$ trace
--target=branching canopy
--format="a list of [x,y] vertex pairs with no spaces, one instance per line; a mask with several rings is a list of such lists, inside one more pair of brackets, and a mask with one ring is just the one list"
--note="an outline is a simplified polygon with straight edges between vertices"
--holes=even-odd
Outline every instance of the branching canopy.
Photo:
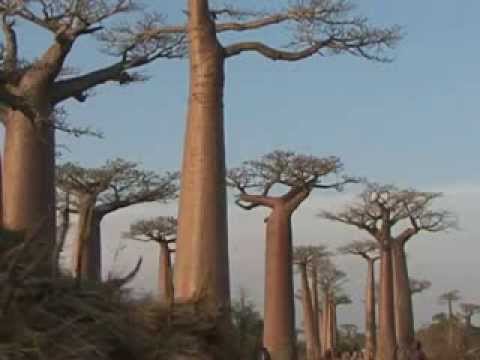
[[[149,30],[153,25],[157,29],[163,25],[162,17],[146,15],[139,22],[144,25],[128,26],[130,33],[135,35],[135,41],[115,54],[119,59],[110,65],[78,76],[65,75],[66,61],[76,41],[82,36],[95,34],[105,44],[121,43],[124,34],[109,25],[110,19],[135,12],[141,16],[140,9],[133,0],[0,0],[0,17],[3,40],[0,50],[0,96],[5,103],[28,114],[35,113],[36,109],[32,107],[30,99],[31,89],[20,86],[25,75],[36,83],[31,86],[48,85],[46,97],[53,106],[69,98],[74,98],[82,102],[86,100],[88,90],[110,81],[123,84],[136,80],[137,76],[128,72],[161,57],[169,58],[183,56],[185,52],[184,34],[164,34],[153,38],[149,36]],[[35,27],[51,33],[53,37],[52,43],[38,59],[25,61],[19,53],[21,46],[18,42],[16,26],[25,22]]]
[[106,214],[124,207],[144,202],[159,201],[166,201],[176,198],[178,189],[178,173],[167,173],[161,176],[151,171],[140,170],[138,164],[120,159],[115,159],[98,168],[85,168],[72,163],[67,163],[57,167],[57,186],[63,191],[67,191],[77,196],[77,204],[73,200],[74,211],[78,211],[78,199],[82,197],[88,197],[93,200],[96,205],[96,211],[100,214]]
[[471,317],[476,314],[479,313],[480,313],[480,305],[472,303],[461,303],[460,306],[461,309],[463,314],[467,317]]
[[293,259],[294,264],[301,266],[307,266],[314,262],[318,262],[322,258],[331,254],[327,250],[325,246],[321,245],[319,246],[297,246],[294,248]]
[[164,243],[168,244],[176,242],[177,220],[173,217],[165,217],[162,216],[146,220],[141,220],[131,224],[129,231],[123,234],[124,238],[132,239],[140,241],[154,241],[158,243]]
[[429,280],[421,280],[413,278],[410,278],[410,290],[412,295],[420,293],[430,288],[432,284]]
[[[343,169],[343,165],[337,157],[322,158],[310,155],[298,154],[294,152],[278,150],[263,156],[258,160],[244,162],[241,167],[231,169],[227,175],[227,184],[241,192],[236,204],[246,209],[252,209],[259,206],[272,206],[276,199],[286,202],[292,202],[296,206],[307,197],[312,190],[316,188],[341,190],[346,183],[356,182],[356,179],[340,175]],[[273,189],[278,185],[287,189],[283,196],[276,197],[272,196]],[[334,181],[328,183],[325,179],[333,176]],[[248,193],[255,191],[255,195]]]
[[364,240],[362,241],[354,241],[344,246],[338,248],[338,253],[346,255],[354,255],[361,256],[368,260],[378,259],[378,243],[374,241],[370,240]]
[[[286,29],[290,35],[287,45],[279,48],[254,39],[249,39],[224,46],[225,57],[230,57],[238,55],[244,52],[255,52],[271,60],[296,61],[315,55],[325,56],[346,53],[371,60],[386,62],[390,60],[384,53],[386,49],[393,48],[401,37],[399,27],[380,28],[370,26],[366,18],[353,15],[355,8],[349,0],[292,0],[285,7],[263,11],[256,11],[242,9],[234,6],[227,6],[217,9],[211,9],[211,13],[214,19],[217,33],[230,32],[240,32],[244,33],[278,25]],[[182,33],[186,30],[184,26],[175,26],[171,27],[162,27],[152,32],[159,36],[175,33]]]
[[341,289],[342,285],[346,282],[346,273],[338,269],[329,257],[325,257],[318,263],[317,272],[318,270],[317,280],[319,285],[323,290],[323,291],[328,293],[333,294],[341,295]]
[[374,183],[367,183],[365,189],[358,197],[358,201],[342,211],[335,213],[327,211],[320,212],[319,216],[326,219],[340,222],[357,227],[368,232],[376,238],[387,236],[392,237],[392,228],[397,224],[406,222],[408,227],[400,233],[396,239],[404,243],[420,231],[437,232],[443,231],[456,226],[456,218],[452,213],[446,210],[432,210],[432,202],[441,197],[442,193],[422,192],[411,189],[402,190],[392,185],[381,185]]
[[461,299],[459,290],[451,290],[449,291],[444,293],[439,296],[439,302],[442,304],[459,301]]

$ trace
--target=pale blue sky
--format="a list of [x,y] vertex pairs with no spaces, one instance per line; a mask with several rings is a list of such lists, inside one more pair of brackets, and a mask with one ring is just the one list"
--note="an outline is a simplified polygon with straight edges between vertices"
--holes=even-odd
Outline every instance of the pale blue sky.
[[[370,17],[373,23],[403,26],[405,37],[393,53],[394,64],[378,64],[347,56],[324,58],[317,57],[297,63],[273,63],[253,54],[229,60],[227,66],[225,106],[227,161],[230,166],[277,148],[290,149],[322,155],[337,155],[342,158],[349,173],[379,181],[419,187],[423,190],[446,190],[446,204],[458,213],[462,222],[462,233],[443,235],[436,244],[433,236],[411,244],[412,273],[431,279],[435,286],[431,293],[418,298],[421,313],[419,323],[425,322],[440,308],[432,306],[438,294],[454,286],[467,291],[466,300],[474,301],[480,293],[462,283],[468,273],[476,284],[480,279],[470,271],[476,263],[478,251],[475,201],[479,200],[480,170],[478,163],[480,124],[477,120],[480,88],[480,44],[478,40],[480,4],[478,0],[404,0],[400,1],[360,0],[359,12]],[[139,161],[154,169],[179,169],[183,139],[188,85],[187,61],[160,61],[145,70],[153,78],[147,83],[122,88],[112,85],[97,88],[95,97],[85,104],[67,103],[72,123],[94,125],[105,133],[104,140],[59,137],[73,151],[64,157],[94,166],[115,155]],[[233,287],[246,286],[260,305],[262,301],[263,222],[260,215],[246,214],[231,206],[230,211]],[[313,216],[324,204],[319,194],[295,216],[295,243],[324,242],[334,247],[354,236],[345,230],[321,222]],[[113,215],[107,220],[103,231],[106,238],[117,238],[130,219],[161,213],[162,206]],[[113,61],[104,56],[99,56],[94,42],[82,41],[71,56],[72,65],[87,69]],[[27,54],[37,54],[44,47],[46,37],[26,28],[19,34]],[[144,1],[180,20],[186,1],[169,0],[165,1]],[[154,287],[155,259],[154,253],[142,270],[139,282],[143,288]],[[362,284],[361,262],[340,259],[353,279],[352,284]],[[348,321],[362,322],[359,297],[344,318]],[[238,0],[236,3],[274,5],[281,0]],[[282,39],[276,29],[274,35],[259,33],[247,38]],[[111,252],[115,247],[115,242],[103,245]],[[128,262],[136,262],[129,251]],[[244,267],[253,260],[254,266]]]

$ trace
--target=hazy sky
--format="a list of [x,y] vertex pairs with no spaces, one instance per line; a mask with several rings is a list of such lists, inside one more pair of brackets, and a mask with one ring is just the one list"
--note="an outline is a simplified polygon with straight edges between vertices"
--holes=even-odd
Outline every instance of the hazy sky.
[[[480,123],[477,119],[478,110],[480,46],[478,41],[480,2],[473,0],[452,1],[442,0],[410,0],[396,1],[360,0],[359,13],[366,15],[376,24],[403,26],[405,37],[391,55],[396,58],[393,64],[378,64],[347,56],[325,58],[317,57],[297,63],[271,63],[256,55],[247,55],[230,60],[227,65],[225,108],[227,161],[230,166],[278,148],[295,150],[320,155],[337,155],[341,157],[348,173],[377,181],[417,187],[422,190],[443,190],[447,196],[441,204],[457,211],[463,228],[460,232],[414,239],[409,246],[411,274],[433,281],[434,286],[429,292],[418,296],[415,301],[419,322],[427,321],[438,309],[436,298],[444,289],[459,288],[465,295],[465,300],[480,302],[480,291],[469,285],[480,283],[480,274],[474,271],[478,252],[477,205],[480,200],[480,169],[477,158]],[[105,140],[60,138],[71,150],[64,158],[95,166],[109,158],[118,156],[140,161],[151,169],[179,169],[188,87],[187,61],[174,61],[160,61],[145,70],[153,78],[147,83],[120,88],[110,85],[96,89],[96,96],[84,104],[69,102],[67,106],[74,124],[94,126],[105,133]],[[263,225],[261,214],[240,211],[230,204],[231,259],[233,286],[246,288],[258,304],[262,303],[263,241]],[[363,234],[318,220],[314,215],[319,209],[337,206],[352,196],[348,193],[340,196],[317,194],[302,207],[294,219],[295,244],[324,243],[333,247]],[[155,205],[148,205],[115,214],[104,220],[106,267],[120,233],[133,220],[143,215],[174,214],[174,209]],[[68,62],[85,71],[114,60],[98,53],[96,43],[86,40],[79,43]],[[21,49],[26,57],[39,55],[49,37],[26,26],[20,28]],[[350,276],[349,290],[363,286],[364,265],[359,259],[343,257],[337,261]],[[155,282],[156,261],[152,251],[144,251],[147,260],[135,285],[153,289]],[[171,20],[183,20],[186,1],[143,1],[170,15]],[[341,322],[362,322],[361,295],[355,295],[355,304],[341,311]],[[286,41],[285,30],[268,33],[258,32],[247,38],[258,38],[278,44]],[[278,5],[282,0],[238,0],[239,4],[256,4],[259,8]],[[141,245],[133,244],[123,254],[133,263]]]

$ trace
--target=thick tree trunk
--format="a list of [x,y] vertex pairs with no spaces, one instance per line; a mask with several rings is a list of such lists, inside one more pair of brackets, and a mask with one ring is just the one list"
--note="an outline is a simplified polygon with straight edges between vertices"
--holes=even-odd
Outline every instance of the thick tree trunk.
[[170,252],[167,243],[160,243],[159,271],[159,290],[161,302],[162,302],[170,306],[173,304],[174,292],[171,264]]
[[102,219],[102,215],[96,213],[93,204],[80,205],[78,224],[78,234],[75,240],[73,251],[73,271],[75,276],[83,280],[96,281],[101,281],[101,229],[100,224]]
[[388,245],[382,247],[381,251],[380,268],[380,292],[379,315],[379,330],[377,360],[396,360],[396,346],[395,323],[394,310],[393,287],[393,282],[392,255],[390,247]]
[[25,231],[29,232],[41,226],[35,241],[43,245],[35,247],[36,255],[45,257],[45,262],[50,270],[55,240],[55,166],[55,144],[53,127],[47,123],[50,113],[46,112],[42,119],[29,119],[22,112],[10,110],[6,112],[5,120],[6,132],[5,137],[3,191],[3,225],[8,230],[21,232]]
[[394,268],[394,283],[395,305],[395,317],[396,331],[398,350],[398,360],[407,360],[410,358],[410,354],[414,340],[415,335],[414,332],[413,311],[410,286],[408,272],[406,257],[403,243],[392,244],[392,249]]
[[272,360],[296,360],[295,322],[294,315],[292,264],[292,251],[291,224],[290,213],[280,208],[276,208],[272,210],[267,222],[266,239],[266,261],[265,284],[264,335],[264,346],[270,354]]
[[365,338],[366,360],[374,360],[376,351],[376,324],[375,301],[375,281],[374,262],[373,258],[368,261],[368,270],[365,300],[366,298],[366,321]]
[[306,349],[306,356],[307,360],[318,360],[318,346],[317,342],[318,338],[314,330],[316,317],[314,316],[314,312],[312,302],[312,295],[310,290],[308,281],[306,265],[299,265],[301,278],[302,304],[303,305],[304,329]]
[[230,306],[230,297],[225,178],[225,157],[223,111],[224,61],[223,49],[216,38],[215,27],[208,9],[208,0],[189,0],[189,17],[188,34],[190,45],[190,93],[186,135],[184,147],[179,211],[178,216],[178,235],[175,268],[175,295],[178,301],[183,302],[203,300],[213,311]]

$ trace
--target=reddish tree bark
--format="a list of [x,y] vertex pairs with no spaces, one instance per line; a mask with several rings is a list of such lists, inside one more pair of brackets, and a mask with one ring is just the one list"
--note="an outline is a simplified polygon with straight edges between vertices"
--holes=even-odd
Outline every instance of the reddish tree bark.
[[395,320],[398,349],[398,360],[409,360],[415,336],[415,330],[414,332],[412,297],[405,251],[403,242],[398,240],[393,240],[391,249],[393,258],[394,270]]
[[49,116],[48,110],[42,122],[33,121],[19,111],[8,110],[4,119],[5,129],[5,142],[3,172],[3,226],[7,229],[13,231],[29,231],[43,221],[43,227],[36,238],[46,247],[53,249],[55,237],[55,199],[54,176],[54,129],[46,123]]
[[318,337],[315,331],[315,322],[318,317],[314,316],[314,307],[312,303],[312,295],[308,281],[307,270],[307,264],[297,264],[300,271],[301,281],[302,306],[303,310],[305,342],[306,346],[306,356],[307,360],[317,360],[319,355]]
[[174,290],[172,273],[171,258],[171,252],[168,245],[168,242],[161,242],[160,245],[159,271],[159,291],[162,297],[161,300],[162,301],[170,306],[173,304],[174,298]]
[[203,300],[212,311],[224,308],[228,308],[230,304],[230,294],[227,225],[225,177],[225,157],[223,112],[224,64],[224,52],[216,37],[215,26],[206,0],[188,0],[189,17],[188,32],[190,51],[190,86],[189,105],[183,159],[178,224],[177,252],[175,266],[175,298],[181,302]]

